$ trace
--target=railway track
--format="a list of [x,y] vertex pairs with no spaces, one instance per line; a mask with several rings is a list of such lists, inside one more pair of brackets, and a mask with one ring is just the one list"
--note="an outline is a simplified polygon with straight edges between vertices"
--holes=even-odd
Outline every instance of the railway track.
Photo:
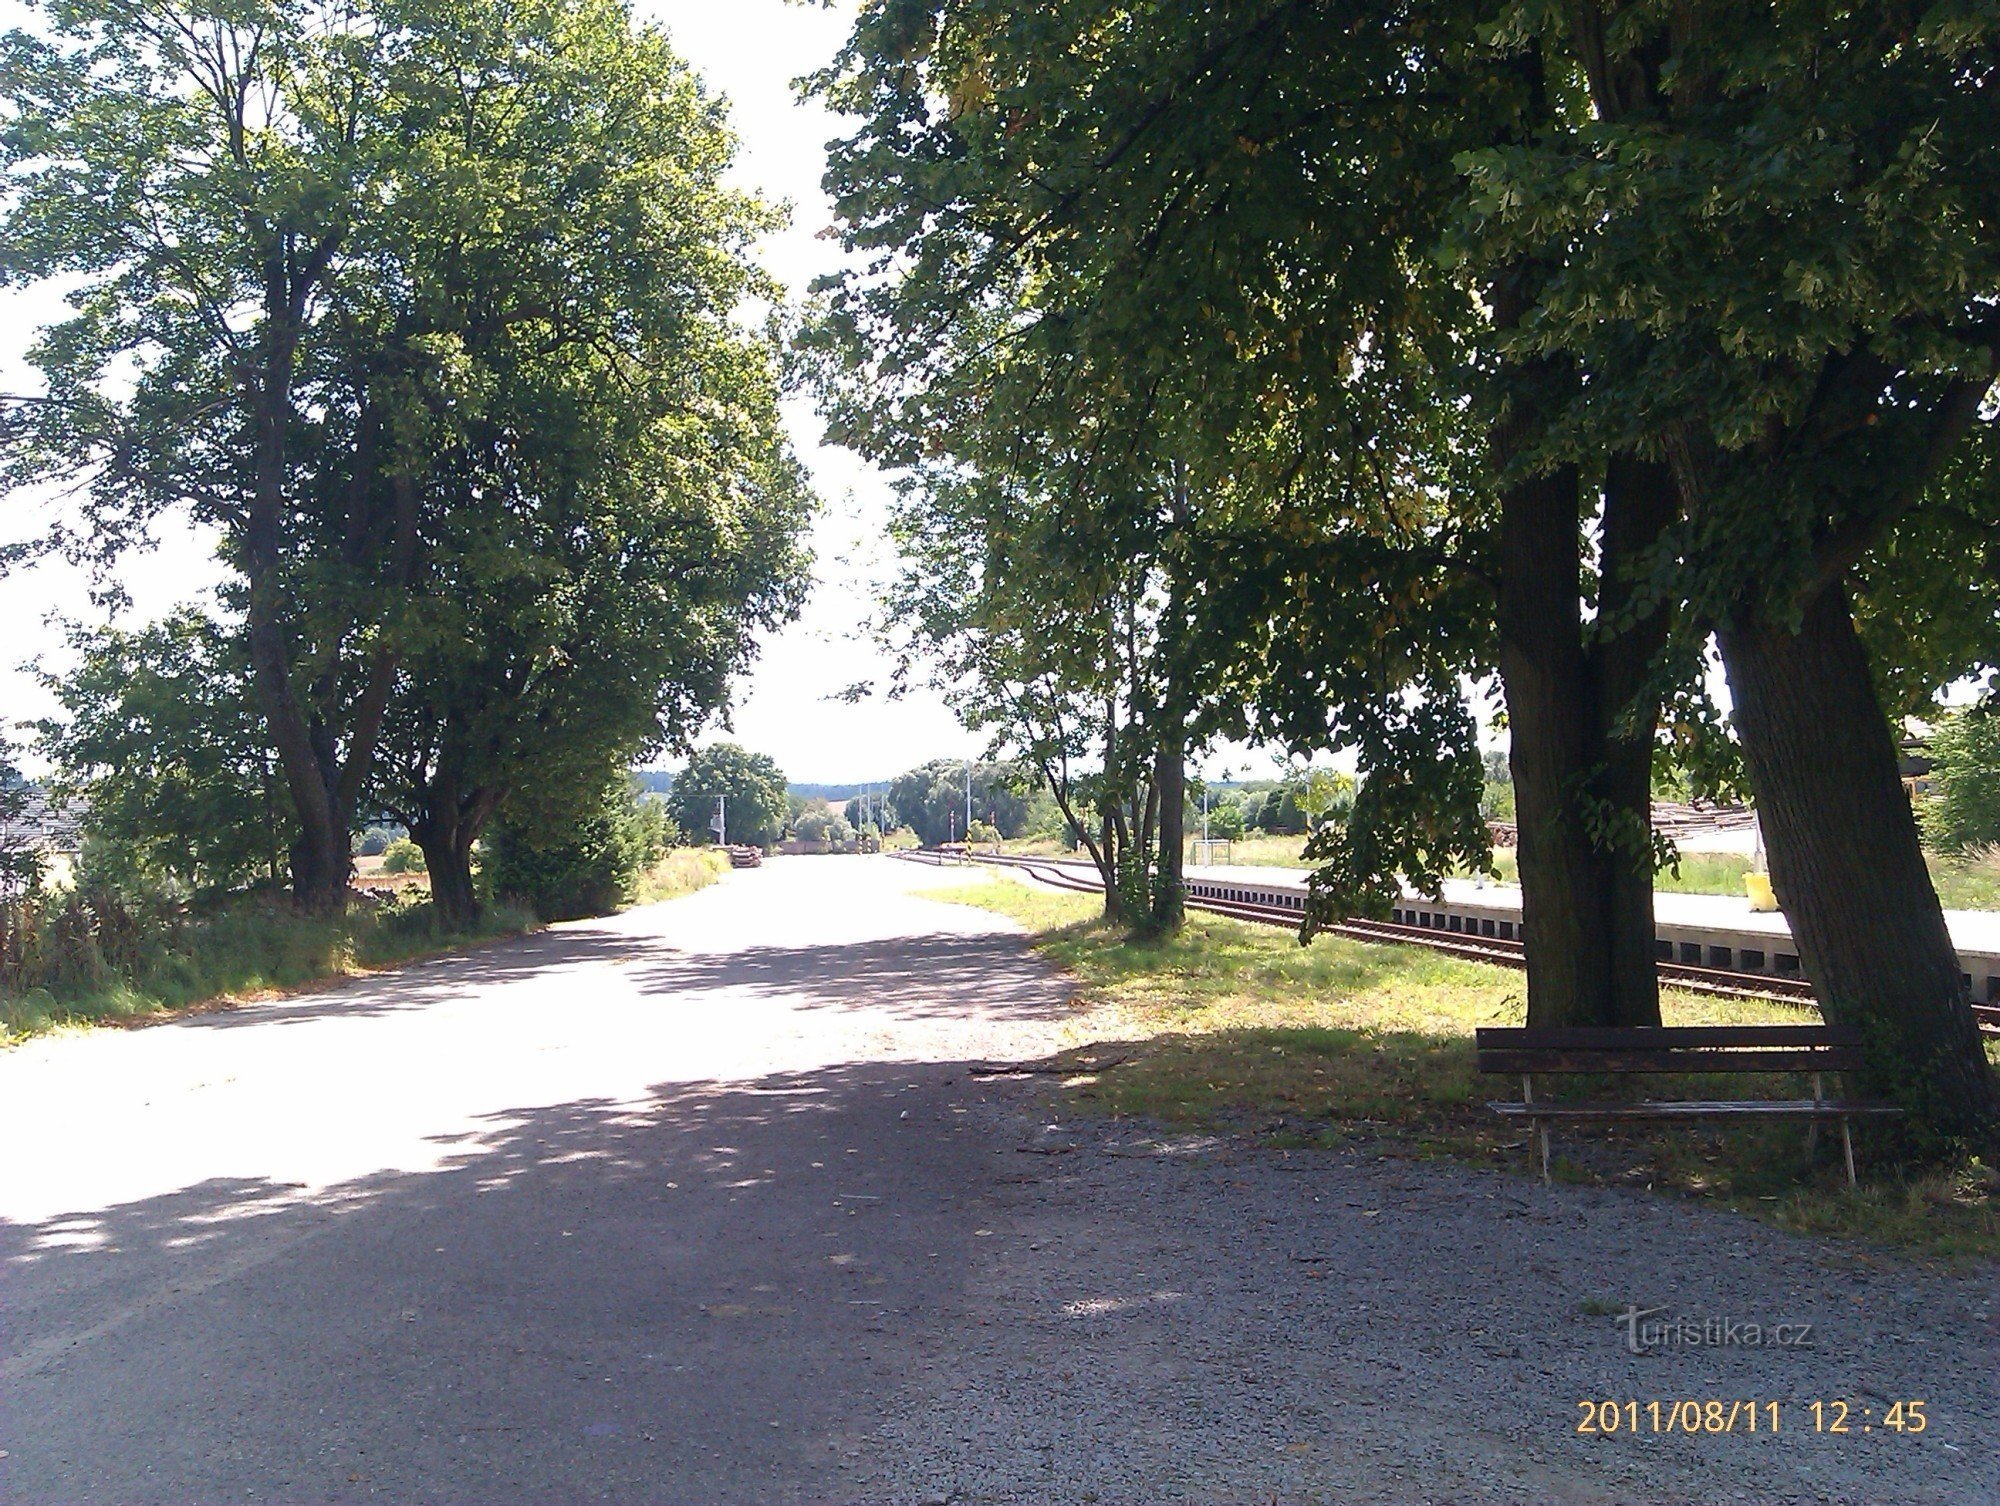
[[[1324,928],[1328,934],[1369,943],[1415,945],[1461,958],[1525,970],[1525,955],[1521,942],[1437,931],[1393,922],[1350,920]],[[1663,962],[1658,964],[1660,979],[1686,991],[1712,996],[1815,1007],[1811,987],[1805,980]],[[1048,886],[1078,892],[1101,893],[1102,884],[1063,865],[1020,856],[997,854],[976,856],[972,861],[1015,869]],[[1299,912],[1245,900],[1189,897],[1187,907],[1254,923],[1280,925],[1296,931],[1300,920]],[[2000,1018],[1989,1025],[1982,1018],[1982,1028],[2000,1034]],[[942,863],[944,859],[926,854],[918,859]]]

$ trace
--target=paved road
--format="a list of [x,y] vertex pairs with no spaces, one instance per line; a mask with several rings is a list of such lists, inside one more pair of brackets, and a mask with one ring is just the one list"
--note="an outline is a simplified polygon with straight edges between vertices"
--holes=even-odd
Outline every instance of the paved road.
[[[953,1501],[1981,1501],[2000,1499],[2000,1368],[1991,1273],[1913,1274],[1675,1205],[1355,1152],[1288,1154],[1109,1125],[1052,1124],[1033,1081],[974,1078],[966,1061],[1040,1056],[1084,1028],[1065,988],[992,916],[923,899],[922,886],[954,877],[878,859],[783,860],[686,899],[333,990],[153,1028],[43,1041],[0,1056],[0,1501],[880,1502]],[[1925,1438],[1585,1440],[1572,1433],[1579,1396],[1739,1396],[1926,1396],[1934,1421]],[[1673,1302],[1676,1312],[1811,1319],[1822,1326],[1810,1357],[1712,1351],[1628,1358],[1610,1321],[1579,1309],[1585,1294]]]

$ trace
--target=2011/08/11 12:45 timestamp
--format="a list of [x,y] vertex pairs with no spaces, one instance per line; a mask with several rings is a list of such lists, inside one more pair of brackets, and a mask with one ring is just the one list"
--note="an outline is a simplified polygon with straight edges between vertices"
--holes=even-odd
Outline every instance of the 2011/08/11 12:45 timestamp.
[[1797,1410],[1809,1413],[1810,1428],[1791,1426],[1790,1430],[1835,1435],[1870,1434],[1878,1430],[1906,1436],[1921,1434],[1928,1425],[1923,1399],[1891,1402],[1878,1417],[1873,1407],[1858,1407],[1842,1399],[1792,1402],[1713,1399],[1578,1401],[1581,1416],[1575,1431],[1584,1434],[1776,1434],[1786,1430]]

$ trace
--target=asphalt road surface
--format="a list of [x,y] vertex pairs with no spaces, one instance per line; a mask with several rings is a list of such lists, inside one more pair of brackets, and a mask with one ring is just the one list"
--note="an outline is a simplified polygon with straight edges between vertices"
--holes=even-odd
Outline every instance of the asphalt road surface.
[[[888,1502],[954,1501],[1991,1502],[2000,1496],[2000,1344],[1992,1269],[1928,1273],[1678,1204],[1376,1154],[1273,1151],[1114,1124],[1054,1122],[1042,1083],[973,1073],[967,1064],[1037,1058],[1092,1029],[1062,983],[994,916],[921,897],[954,876],[882,859],[789,859],[684,899],[320,992],[143,1029],[42,1040],[0,1055],[0,1502]],[[1814,1322],[1809,1352],[1681,1348],[1636,1356],[1590,1298],[1665,1304],[1676,1314]],[[1577,1436],[1578,1400],[1783,1399],[1784,1435]],[[1928,1431],[1813,1436],[1810,1399],[1847,1399],[1856,1417],[1920,1396]]]

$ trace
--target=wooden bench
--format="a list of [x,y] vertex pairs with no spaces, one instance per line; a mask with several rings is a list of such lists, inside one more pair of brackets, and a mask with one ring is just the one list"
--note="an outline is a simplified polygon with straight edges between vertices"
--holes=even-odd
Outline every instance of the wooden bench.
[[[1855,1027],[1800,1025],[1633,1028],[1479,1028],[1475,1036],[1479,1071],[1519,1075],[1523,1099],[1488,1104],[1503,1117],[1527,1120],[1537,1138],[1543,1180],[1549,1181],[1550,1124],[1569,1122],[1611,1122],[1765,1118],[1806,1120],[1809,1153],[1822,1122],[1839,1122],[1849,1184],[1856,1182],[1850,1123],[1853,1118],[1895,1116],[1903,1110],[1887,1102],[1828,1097],[1824,1091],[1824,1074],[1857,1070],[1862,1065],[1862,1035]],[[1811,1097],[1769,1100],[1561,1102],[1535,1099],[1534,1076],[1571,1074],[1776,1073],[1810,1074]]]

